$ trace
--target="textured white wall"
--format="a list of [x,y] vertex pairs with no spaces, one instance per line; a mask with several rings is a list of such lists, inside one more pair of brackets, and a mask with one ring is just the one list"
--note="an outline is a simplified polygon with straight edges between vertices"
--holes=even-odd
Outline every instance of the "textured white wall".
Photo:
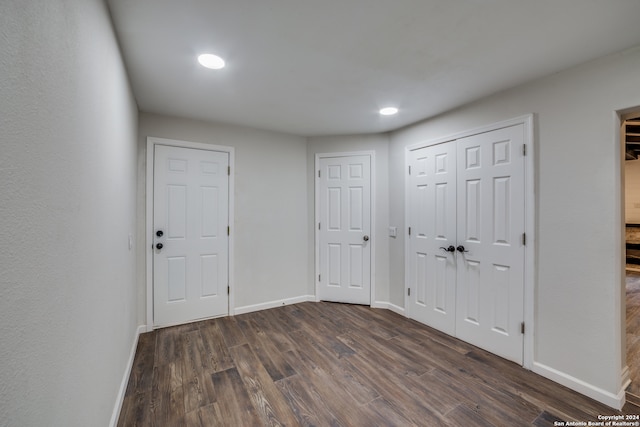
[[74,426],[105,425],[109,423],[136,331],[135,253],[128,250],[128,233],[135,233],[136,143],[137,112],[106,8],[101,0],[49,0],[42,2],[0,1],[0,255],[0,424],[8,426]]
[[[310,247],[307,236],[308,224],[306,181],[307,177],[306,158],[306,142],[304,138],[273,132],[144,113],[140,113],[139,126],[139,232],[139,240],[144,241],[145,222],[146,164],[146,137],[151,136],[235,147],[235,266],[235,309],[285,299],[307,295],[307,252]],[[146,277],[145,272],[141,269],[139,275],[140,312],[143,317],[146,310],[144,301]],[[138,251],[140,265],[144,265],[144,247]]]
[[[637,82],[640,65],[640,47],[594,61],[584,65],[502,93],[391,134],[390,171],[390,223],[404,226],[404,152],[406,146],[530,113],[536,113],[535,129],[537,140],[536,155],[537,251],[537,282],[535,292],[535,349],[534,360],[546,375],[554,369],[561,375],[584,381],[589,388],[603,395],[615,396],[620,392],[624,333],[621,312],[624,308],[622,279],[621,250],[622,206],[620,143],[615,134],[617,128],[615,111],[640,105],[640,87]],[[404,235],[391,243],[391,303],[403,305],[404,265]]]
[[[376,302],[389,302],[389,239],[388,235],[389,193],[388,184],[389,180],[388,169],[389,139],[388,134],[375,134],[371,135],[359,135],[320,137],[308,137],[307,154],[307,194],[309,218],[309,224],[315,224],[315,154],[363,151],[375,151],[375,201],[376,205],[375,216],[376,225],[375,232],[376,241],[375,248],[375,294]],[[315,227],[311,226],[308,230],[308,237],[310,244],[308,263],[309,268],[308,291],[309,295],[315,295],[316,276],[315,267]]]

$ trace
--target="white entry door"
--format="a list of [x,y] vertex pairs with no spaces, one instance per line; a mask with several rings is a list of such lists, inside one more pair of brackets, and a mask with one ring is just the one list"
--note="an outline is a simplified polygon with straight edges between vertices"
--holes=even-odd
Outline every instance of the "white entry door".
[[521,328],[524,317],[524,157],[522,150],[524,139],[523,125],[517,125],[415,150],[409,153],[408,220],[411,228],[408,245],[408,313],[410,317],[498,355],[521,364],[523,360],[523,337]]
[[229,153],[160,145],[155,145],[154,161],[153,246],[153,276],[154,326],[163,326],[184,323],[195,320],[228,314],[228,221],[229,179],[228,175]]
[[367,155],[356,155],[339,157],[324,157],[319,160],[318,192],[319,212],[319,261],[318,296],[320,300],[370,305],[371,299],[371,157]]
[[451,335],[455,335],[456,289],[456,170],[456,145],[454,141],[410,151],[411,172],[409,176],[410,207],[409,211],[411,228],[410,233],[410,267],[408,273],[410,293],[407,297],[408,311],[413,318]]

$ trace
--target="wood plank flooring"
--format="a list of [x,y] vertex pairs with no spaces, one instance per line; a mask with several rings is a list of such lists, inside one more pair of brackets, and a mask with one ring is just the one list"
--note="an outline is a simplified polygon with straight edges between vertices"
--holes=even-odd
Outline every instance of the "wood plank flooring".
[[[627,270],[626,275],[626,337],[627,359],[631,381],[631,383],[627,389],[627,393],[635,401],[640,402],[640,271],[631,271]],[[638,268],[638,266],[633,267]]]
[[[598,415],[613,415],[619,412],[523,369],[519,366],[389,311],[360,306],[330,303],[303,303],[263,311],[158,330],[141,335],[118,426],[463,426],[552,426],[557,421],[597,421]],[[621,413],[636,414],[639,408],[627,404]]]

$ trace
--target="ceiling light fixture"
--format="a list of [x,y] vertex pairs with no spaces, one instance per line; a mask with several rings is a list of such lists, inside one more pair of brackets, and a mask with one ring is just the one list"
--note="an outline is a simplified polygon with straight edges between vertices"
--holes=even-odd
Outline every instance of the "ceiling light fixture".
[[392,107],[387,107],[379,110],[379,114],[387,116],[392,115],[396,115],[394,114],[398,113],[398,108]]
[[207,68],[214,69],[222,69],[225,65],[225,61],[218,56],[211,54],[203,54],[198,56],[198,60],[201,65]]

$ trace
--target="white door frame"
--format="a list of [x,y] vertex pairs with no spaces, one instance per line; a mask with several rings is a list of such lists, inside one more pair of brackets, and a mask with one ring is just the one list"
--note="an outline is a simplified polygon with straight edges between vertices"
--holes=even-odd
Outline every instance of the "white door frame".
[[320,160],[324,158],[339,157],[366,156],[370,156],[370,189],[371,193],[370,200],[371,223],[370,238],[369,242],[370,246],[370,306],[374,306],[375,298],[375,250],[376,242],[375,213],[376,207],[375,196],[376,192],[375,177],[375,151],[358,151],[356,152],[316,153],[315,158],[314,174],[315,190],[315,219],[314,223],[315,235],[315,273],[314,277],[315,287],[315,300],[319,303],[319,283],[318,279],[320,272],[320,235],[318,227],[320,220],[320,180],[317,175],[320,170]]
[[[424,142],[413,144],[405,148],[405,172],[409,164],[409,152],[413,150],[491,131],[520,124],[524,125],[524,142],[527,151],[524,158],[525,214],[525,222],[526,244],[524,248],[524,315],[525,329],[523,347],[523,367],[530,370],[533,366],[535,322],[534,312],[535,304],[535,265],[536,261],[535,204],[535,177],[534,172],[535,142],[533,130],[534,114],[527,115],[518,117]],[[408,264],[405,258],[405,296],[409,287],[409,277]],[[409,198],[405,197],[405,224],[409,224]],[[405,238],[405,254],[409,254],[409,239]],[[405,179],[405,195],[408,195],[409,181]],[[406,302],[404,303],[405,315],[408,315]]]
[[[234,148],[226,146],[153,137],[147,137],[146,176],[146,214],[145,231],[146,285],[146,332],[152,331],[154,327],[153,314],[153,214],[154,177],[155,145],[161,145],[210,151],[225,152],[229,154],[229,165],[232,172],[234,171]],[[230,290],[228,297],[228,315],[234,315],[234,229],[234,172],[229,177],[229,226],[231,231],[228,241],[228,277]]]

